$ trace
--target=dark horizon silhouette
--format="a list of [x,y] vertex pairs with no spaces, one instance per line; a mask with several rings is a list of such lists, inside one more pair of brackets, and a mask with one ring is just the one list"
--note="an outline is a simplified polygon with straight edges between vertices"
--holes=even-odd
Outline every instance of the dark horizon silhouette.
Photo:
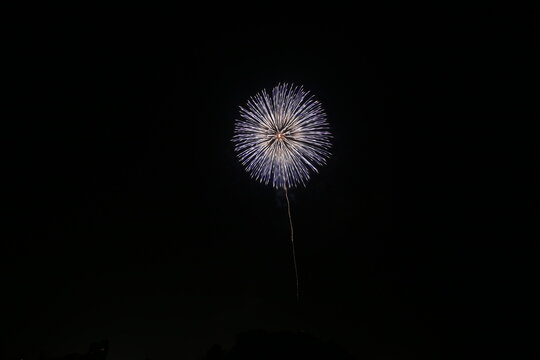
[[42,354],[39,359],[42,360],[106,360],[107,358],[109,347],[109,341],[105,339],[97,342],[93,342],[90,344],[88,352],[86,354],[74,353],[61,356],[49,357]]
[[257,329],[237,334],[235,343],[230,349],[224,349],[218,344],[213,345],[202,360],[219,360],[278,359],[313,359],[354,360],[354,357],[333,343],[322,341],[310,334],[301,332],[269,332],[263,329]]
[[[289,332],[285,331],[271,332],[264,329],[254,329],[236,334],[234,345],[230,347],[224,347],[219,344],[215,344],[205,351],[205,355],[197,360],[219,360],[278,359],[313,359],[354,360],[354,357],[332,342],[323,341],[308,333],[302,332]],[[39,360],[108,360],[109,340],[103,340],[91,343],[86,354],[75,353],[51,357],[41,355]],[[155,360],[140,353],[139,360]]]

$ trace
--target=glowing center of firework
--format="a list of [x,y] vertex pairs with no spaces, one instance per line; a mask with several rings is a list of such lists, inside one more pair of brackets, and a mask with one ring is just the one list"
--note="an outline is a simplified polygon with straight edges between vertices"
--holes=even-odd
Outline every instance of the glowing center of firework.
[[285,139],[285,135],[282,132],[278,132],[275,136],[277,140],[281,141]]

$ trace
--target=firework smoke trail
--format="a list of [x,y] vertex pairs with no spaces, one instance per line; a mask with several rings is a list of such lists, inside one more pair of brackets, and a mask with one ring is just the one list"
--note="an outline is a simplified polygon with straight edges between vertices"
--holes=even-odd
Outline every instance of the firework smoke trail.
[[271,183],[274,188],[284,189],[286,195],[291,232],[291,238],[297,286],[297,298],[299,300],[298,277],[295,254],[292,223],[289,200],[287,190],[301,184],[305,186],[312,172],[318,173],[317,166],[323,166],[330,155],[331,137],[325,113],[320,103],[301,87],[285,84],[278,84],[269,95],[265,89],[249,99],[246,108],[240,107],[240,119],[236,120],[233,139],[238,158],[245,167],[251,177],[265,184]]
[[290,208],[290,203],[289,201],[287,189],[285,189],[285,197],[286,195],[288,213],[290,226],[291,238],[293,257],[294,265],[296,280],[297,300],[298,304],[299,302],[299,284],[297,266],[295,252],[294,239],[293,235],[294,235],[292,220]]

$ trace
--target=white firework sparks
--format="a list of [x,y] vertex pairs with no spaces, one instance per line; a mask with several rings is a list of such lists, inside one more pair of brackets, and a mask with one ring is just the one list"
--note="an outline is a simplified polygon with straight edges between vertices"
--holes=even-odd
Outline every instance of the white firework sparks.
[[305,183],[310,177],[311,172],[317,172],[317,166],[324,165],[330,154],[329,150],[331,146],[330,140],[331,136],[325,114],[320,103],[301,87],[279,83],[272,91],[271,95],[264,90],[249,99],[246,108],[240,107],[240,119],[236,120],[233,140],[238,157],[251,177],[265,184],[271,183],[276,188],[288,189]]

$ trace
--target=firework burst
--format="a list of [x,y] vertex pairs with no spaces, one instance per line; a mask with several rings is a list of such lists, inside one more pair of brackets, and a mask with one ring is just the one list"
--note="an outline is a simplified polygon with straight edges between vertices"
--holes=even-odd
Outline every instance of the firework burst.
[[240,107],[240,119],[236,120],[233,139],[238,158],[252,178],[266,184],[270,183],[276,188],[288,189],[306,183],[312,172],[318,172],[317,167],[325,164],[326,160],[330,155],[331,137],[325,113],[320,103],[301,87],[285,84],[278,84],[269,95],[265,89],[249,99],[246,107]]
[[322,166],[330,155],[329,150],[331,146],[330,140],[331,136],[325,114],[320,103],[301,87],[279,83],[272,91],[271,95],[264,90],[249,99],[246,108],[240,107],[240,119],[236,120],[233,140],[238,157],[251,177],[265,184],[271,183],[276,188],[284,189],[286,197],[296,281],[296,300],[300,303],[299,281],[294,242],[294,232],[289,199],[287,189],[306,183],[310,176],[310,172],[317,172],[317,166]]

